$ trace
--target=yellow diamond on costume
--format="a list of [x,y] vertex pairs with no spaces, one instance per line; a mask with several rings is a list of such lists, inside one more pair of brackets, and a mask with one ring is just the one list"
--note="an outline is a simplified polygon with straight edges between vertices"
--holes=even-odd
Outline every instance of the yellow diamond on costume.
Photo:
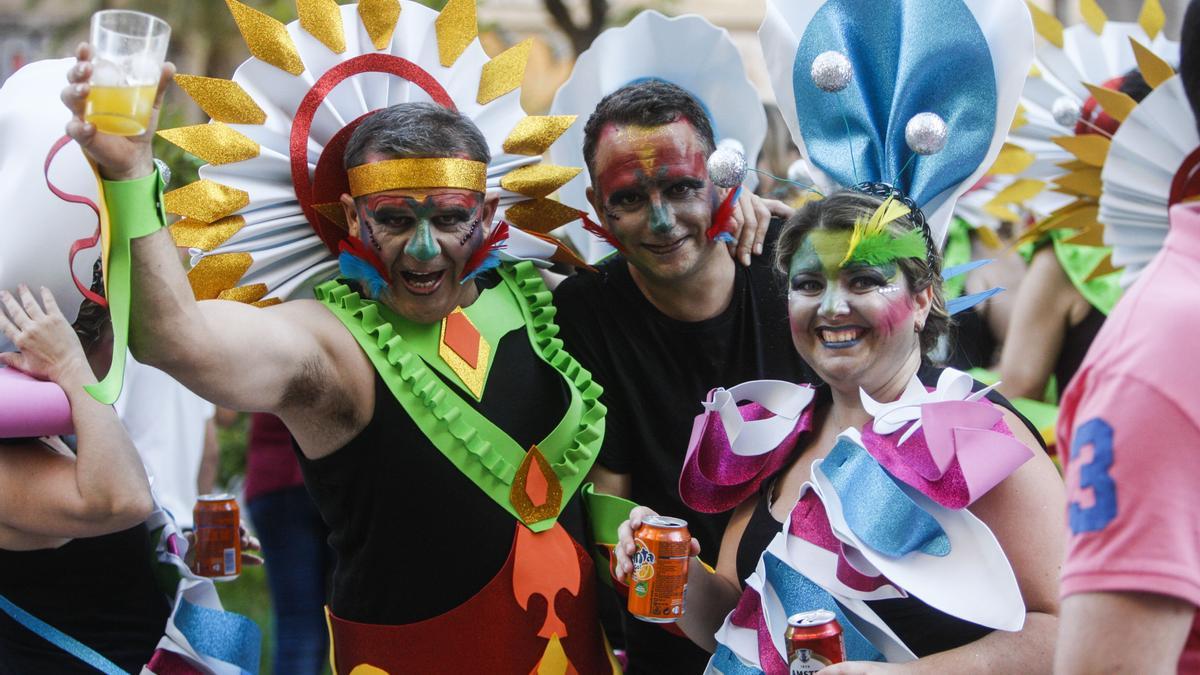
[[344,230],[348,230],[348,226],[345,213],[343,206],[340,202],[328,202],[315,204],[312,206],[319,214],[331,222],[337,225]]
[[1101,193],[1101,168],[1090,168],[1070,172],[1055,179],[1055,190],[1072,195],[1100,198]]
[[1084,83],[1087,88],[1105,112],[1118,121],[1124,121],[1137,105],[1136,101],[1126,93],[1103,87]]
[[477,103],[484,105],[521,87],[532,43],[532,38],[528,38],[501,53],[483,66],[480,79]]
[[1069,136],[1055,137],[1050,140],[1069,152],[1085,164],[1092,167],[1103,167],[1112,141],[1108,138],[1097,134],[1085,134],[1078,136]]
[[399,0],[361,0],[358,4],[358,13],[376,51],[387,49],[400,16],[402,7]]
[[262,125],[266,120],[266,114],[246,91],[236,82],[224,79],[182,74],[176,74],[173,81],[213,120],[229,124],[239,124]]
[[1064,26],[1056,17],[1040,7],[1031,0],[1026,0],[1027,7],[1029,8],[1035,29],[1041,36],[1056,47],[1062,50],[1064,43]]
[[1079,10],[1085,22],[1094,33],[1099,36],[1103,34],[1105,25],[1108,21],[1108,17],[1104,11],[1095,0],[1080,0],[1079,6]]
[[1005,143],[996,161],[988,172],[988,175],[1013,175],[1021,173],[1030,167],[1036,159],[1035,155],[1015,144]]
[[1092,271],[1084,282],[1090,282],[1100,277],[1120,271],[1122,268],[1115,267],[1113,264],[1111,251]]
[[538,198],[545,197],[558,190],[561,186],[575,177],[583,170],[579,167],[568,167],[539,163],[514,170],[502,178],[501,185],[503,189],[518,193],[528,197]]
[[334,0],[296,0],[296,6],[300,25],[307,32],[335,53],[343,53],[346,49],[346,45],[341,12],[338,3]]
[[281,304],[283,301],[275,297],[271,297],[252,303],[251,302],[252,306],[259,308],[263,308]]
[[438,354],[477,400],[481,400],[489,364],[491,347],[461,308],[456,308],[452,313],[442,320],[439,338]]
[[260,60],[283,70],[293,75],[300,75],[305,68],[296,46],[282,23],[270,16],[235,0],[226,0],[228,6],[251,54]]
[[536,445],[530,448],[517,470],[510,488],[510,502],[519,517],[529,526],[558,515],[562,502],[563,491],[562,486],[552,467]]
[[170,213],[209,223],[230,215],[249,204],[249,195],[246,191],[224,185],[208,179],[203,179],[163,194],[164,209]]
[[176,246],[186,248],[195,248],[205,251],[212,251],[243,228],[246,220],[241,216],[236,215],[220,219],[210,224],[188,218],[183,219],[171,225],[169,229]]
[[527,116],[516,125],[504,142],[503,149],[505,153],[535,156],[544,154],[550,147],[577,119],[577,115],[557,115],[555,116]]
[[1138,22],[1151,40],[1156,39],[1161,32],[1166,22],[1166,16],[1162,6],[1159,0],[1145,0],[1143,6],[1139,15]]
[[547,233],[579,218],[581,213],[577,210],[551,199],[534,199],[517,203],[507,209],[505,217],[509,222],[524,230],[541,233]]
[[259,283],[246,286],[235,287],[221,292],[217,295],[217,299],[228,300],[250,304],[256,303],[266,296],[268,289],[265,284]]
[[253,262],[249,253],[227,253],[207,256],[201,259],[188,273],[188,279],[197,300],[206,300],[217,299],[221,293],[234,288]]
[[451,67],[462,54],[478,34],[475,0],[449,0],[437,17],[435,24],[440,62],[443,67]]
[[1152,88],[1156,88],[1175,74],[1174,68],[1166,61],[1156,54],[1150,49],[1133,38],[1129,38],[1131,43],[1139,69],[1148,85]]
[[1064,243],[1083,246],[1102,247],[1105,245],[1104,240],[1104,224],[1097,223],[1093,226],[1086,229],[1079,233],[1064,240]]
[[261,151],[258,143],[221,122],[213,122],[208,124],[203,124],[160,130],[158,135],[189,153],[213,165],[236,163],[257,157]]
[[531,675],[566,675],[576,672],[565,653],[558,635],[554,633],[551,637],[537,666]]

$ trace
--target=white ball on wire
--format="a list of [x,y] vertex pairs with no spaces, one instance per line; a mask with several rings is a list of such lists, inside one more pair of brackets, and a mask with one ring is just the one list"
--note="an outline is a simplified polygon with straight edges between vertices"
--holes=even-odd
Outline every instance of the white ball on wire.
[[745,156],[745,149],[743,144],[736,138],[728,137],[720,140],[717,144],[717,149],[728,148],[733,150]]
[[814,59],[811,69],[811,76],[815,85],[822,90],[829,93],[840,92],[848,86],[853,73],[853,67],[847,56],[839,52],[830,50],[822,53]]
[[1074,128],[1081,116],[1081,107],[1078,101],[1069,96],[1062,96],[1055,100],[1051,109],[1051,114],[1057,123],[1065,127]]
[[746,159],[742,153],[730,147],[716,149],[707,159],[707,167],[710,179],[716,185],[723,188],[733,188],[742,184],[748,171]]
[[944,148],[947,139],[948,129],[944,120],[935,113],[926,112],[918,114],[912,117],[905,128],[905,137],[907,145],[912,151],[924,156],[936,154]]

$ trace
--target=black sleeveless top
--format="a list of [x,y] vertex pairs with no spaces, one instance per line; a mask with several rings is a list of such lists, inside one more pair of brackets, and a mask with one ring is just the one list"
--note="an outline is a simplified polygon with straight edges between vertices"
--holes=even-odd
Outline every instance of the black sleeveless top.
[[[151,656],[162,635],[171,610],[171,600],[157,585],[153,570],[151,537],[144,524],[106,536],[71,540],[60,548],[29,551],[0,551],[0,593],[17,606],[96,651],[128,672],[139,672]],[[96,673],[94,669],[22,626],[4,612],[0,612],[0,675],[26,675],[32,673]]]
[[1064,338],[1054,370],[1057,381],[1057,386],[1060,397],[1080,367],[1091,345],[1107,318],[1105,314],[1093,306],[1085,317],[1079,324],[1069,327],[1065,334]]
[[[518,521],[478,487],[430,442],[394,397],[379,374],[375,373],[375,412],[367,426],[345,446],[325,458],[310,460],[297,450],[306,485],[330,531],[329,543],[336,553],[330,604],[334,616],[362,623],[400,625],[436,617],[464,603],[491,581],[508,560]],[[524,326],[506,334],[494,348],[493,361],[482,402],[464,394],[463,399],[526,448],[543,440],[558,424],[570,403],[568,386],[559,373],[536,356]],[[557,520],[576,541],[588,549],[580,499],[574,494]]]
[[[918,657],[953,649],[977,640],[990,633],[992,629],[954,617],[929,606],[911,594],[905,598],[865,601]],[[736,553],[737,574],[745,589],[745,581],[755,570],[762,553],[783,526],[770,512],[770,498],[776,479],[770,479],[759,488],[755,510],[747,524]],[[998,393],[990,392],[987,397],[992,402],[1017,414],[1040,442],[1041,437],[1029,421],[1015,411],[1010,403]],[[918,373],[919,379],[928,386],[935,385],[942,369],[924,365]],[[829,393],[827,388],[822,387],[812,405],[829,405]],[[983,386],[976,382],[976,391]]]

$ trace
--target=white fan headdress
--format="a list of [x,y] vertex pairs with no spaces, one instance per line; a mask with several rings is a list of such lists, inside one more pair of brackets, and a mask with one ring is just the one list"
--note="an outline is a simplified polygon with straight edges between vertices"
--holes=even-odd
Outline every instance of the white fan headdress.
[[[1071,245],[1102,246],[1104,226],[1097,219],[1101,177],[1115,129],[1136,105],[1131,97],[1115,89],[1116,80],[1137,68],[1148,81],[1156,78],[1155,72],[1178,61],[1179,45],[1161,32],[1166,18],[1159,0],[1145,0],[1137,22],[1110,22],[1095,0],[1079,0],[1083,23],[1068,27],[1032,3],[1028,4],[1038,33],[1037,59],[1024,88],[1021,103],[1003,156],[1012,187],[1006,195],[996,197],[987,209],[998,214],[1015,205],[1025,205],[1040,222],[1022,237],[1032,241],[1051,229],[1074,229],[1079,235],[1065,241]],[[1116,271],[1112,259],[1106,256],[1091,270],[1078,270],[1079,284],[1085,284]]]
[[[714,26],[701,16],[689,15],[669,18],[656,11],[642,11],[627,26],[605,30],[579,57],[568,80],[559,88],[551,107],[551,114],[589,116],[603,97],[638,80],[658,79],[677,85],[694,96],[709,114],[717,143],[735,141],[743,155],[753,167],[765,137],[767,121],[759,96],[747,76],[739,52],[725,29]],[[598,218],[586,200],[586,188],[592,184],[583,158],[584,125],[578,124],[567,130],[562,140],[551,148],[550,157],[555,163],[583,167],[583,172],[565,184],[559,194],[569,204],[585,204],[593,221]],[[567,235],[590,264],[610,254],[614,249],[575,222],[567,227]],[[748,174],[745,187],[752,190],[758,181],[754,173]]]
[[1123,287],[1133,283],[1165,243],[1169,225],[1169,209],[1177,203],[1194,200],[1200,193],[1200,179],[1196,176],[1200,162],[1200,137],[1181,77],[1172,76],[1164,80],[1150,82],[1155,88],[1126,118],[1114,136],[1103,171],[1099,218],[1105,224],[1104,242],[1113,249],[1113,264],[1125,270],[1121,280]]
[[253,57],[239,67],[231,80],[181,75],[175,80],[211,118],[211,123],[161,131],[162,137],[206,161],[199,181],[165,194],[165,210],[184,217],[171,228],[177,244],[193,249],[190,280],[198,299],[223,298],[263,305],[307,295],[315,285],[337,274],[337,245],[347,234],[336,201],[347,184],[341,154],[357,121],[370,112],[402,102],[434,102],[456,109],[474,122],[487,140],[493,157],[486,169],[486,189],[501,194],[497,216],[514,225],[502,257],[511,260],[574,260],[573,254],[545,233],[579,217],[580,211],[547,197],[579,169],[541,164],[541,156],[575,120],[568,116],[526,116],[518,97],[531,44],[527,40],[490,59],[478,40],[474,0],[450,0],[441,13],[410,0],[370,0],[340,6],[332,0],[297,0],[299,19],[286,25],[235,0],[226,1]]

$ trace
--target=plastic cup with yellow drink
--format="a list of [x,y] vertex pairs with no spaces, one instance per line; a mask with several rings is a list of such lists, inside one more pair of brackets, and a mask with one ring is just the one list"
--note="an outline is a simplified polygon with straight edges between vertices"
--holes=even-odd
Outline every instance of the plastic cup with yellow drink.
[[93,46],[93,72],[85,112],[85,120],[95,125],[100,132],[124,136],[140,135],[147,129],[170,36],[170,27],[166,22],[149,14],[126,10],[104,10],[93,15],[91,25],[91,42]]

